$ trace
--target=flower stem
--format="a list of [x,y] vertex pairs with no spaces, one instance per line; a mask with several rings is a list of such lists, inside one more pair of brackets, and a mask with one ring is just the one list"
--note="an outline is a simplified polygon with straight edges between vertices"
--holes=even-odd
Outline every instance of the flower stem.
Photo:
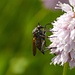
[[63,71],[63,75],[67,75],[68,65],[68,63],[65,63],[64,66]]

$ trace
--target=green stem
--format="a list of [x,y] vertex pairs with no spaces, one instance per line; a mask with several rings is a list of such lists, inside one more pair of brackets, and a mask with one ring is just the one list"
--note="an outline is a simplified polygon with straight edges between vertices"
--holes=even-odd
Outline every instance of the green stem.
[[68,65],[68,63],[65,63],[64,66],[63,71],[63,75],[67,75]]

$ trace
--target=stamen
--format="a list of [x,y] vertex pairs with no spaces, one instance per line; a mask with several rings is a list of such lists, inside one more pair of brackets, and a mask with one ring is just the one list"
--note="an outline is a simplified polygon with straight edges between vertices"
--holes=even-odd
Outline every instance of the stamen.
[[56,3],[57,7],[54,8],[57,9],[61,9],[62,3],[59,1],[57,5]]

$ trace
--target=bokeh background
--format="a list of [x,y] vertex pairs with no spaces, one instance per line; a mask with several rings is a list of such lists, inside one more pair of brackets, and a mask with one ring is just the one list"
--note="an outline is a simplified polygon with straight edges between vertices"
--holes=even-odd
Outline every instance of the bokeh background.
[[[63,12],[58,10],[46,9],[44,6],[42,1],[40,0],[0,0],[0,75],[62,75],[63,67],[61,66],[55,65],[57,66],[51,65],[50,64],[51,60],[54,55],[50,55],[48,50],[47,53],[46,51],[44,56],[37,48],[37,52],[36,56],[33,56],[32,51],[32,40],[33,36],[32,34],[32,30],[37,26],[38,22],[43,26],[48,23],[53,22],[56,18],[62,14],[63,14]],[[68,70],[68,75],[72,74],[73,75],[75,74],[75,69],[70,70],[69,68]],[[49,24],[48,29],[52,27],[52,25],[50,25]],[[48,45],[50,44],[49,40],[46,41],[48,41],[47,44]],[[51,35],[51,33],[48,33],[48,35]]]

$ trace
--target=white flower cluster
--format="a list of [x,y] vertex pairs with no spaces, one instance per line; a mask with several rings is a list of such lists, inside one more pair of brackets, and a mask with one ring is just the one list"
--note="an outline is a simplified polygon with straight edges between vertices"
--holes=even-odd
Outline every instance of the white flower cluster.
[[[63,3],[63,4],[60,2],[58,2],[56,9],[62,9],[65,13],[59,17],[58,16],[57,20],[52,23],[53,27],[52,31],[53,35],[51,35],[49,39],[50,39],[51,43],[52,42],[48,48],[52,48],[51,50],[50,51],[51,54],[55,54],[57,55],[53,58],[51,63],[55,64],[53,65],[57,64],[61,64],[62,65],[67,62],[69,63],[70,68],[74,68],[75,66],[75,0],[69,0],[69,3],[71,4],[67,4]],[[57,47],[55,48],[52,47]]]

